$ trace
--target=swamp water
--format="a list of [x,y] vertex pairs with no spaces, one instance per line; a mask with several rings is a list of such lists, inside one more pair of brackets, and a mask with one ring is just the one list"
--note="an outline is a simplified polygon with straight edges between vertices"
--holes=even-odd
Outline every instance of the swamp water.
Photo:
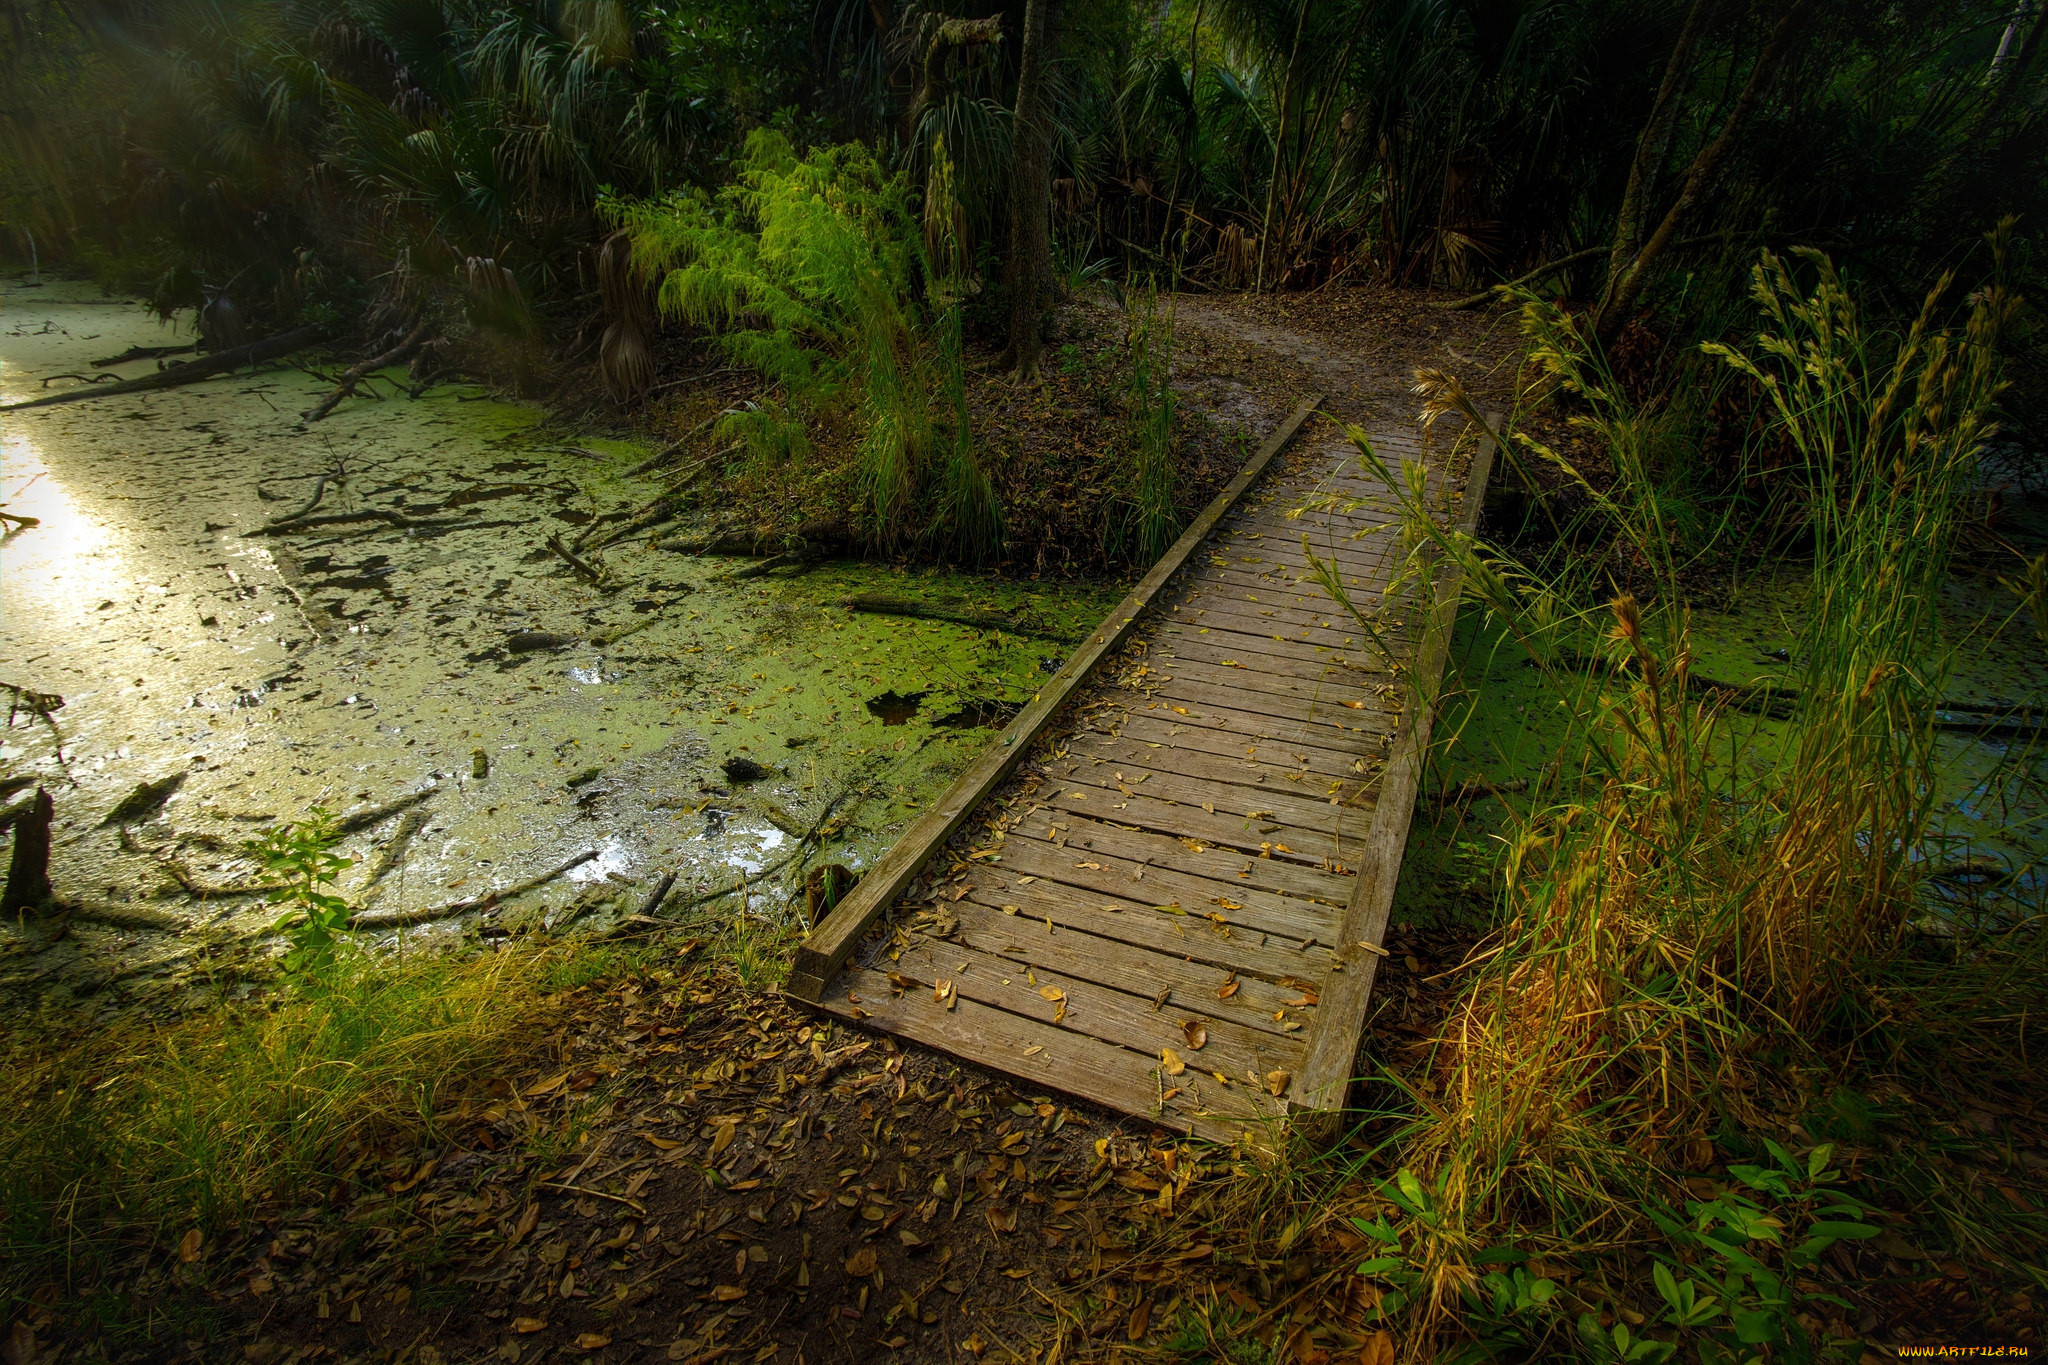
[[[1927,910],[1918,927],[1945,936],[1960,915],[1994,928],[2038,915],[2048,883],[2048,737],[1991,725],[2000,716],[1945,710],[1939,719],[1952,725],[1936,738],[1936,808],[1917,856],[1942,871],[1922,884]],[[1533,781],[1557,760],[1571,732],[1566,703],[1505,631],[1469,601],[1460,613],[1434,763],[1424,791],[1443,791],[1475,777],[1501,784]],[[2048,706],[2048,670],[2034,622],[1995,574],[1957,573],[1950,577],[1943,600],[1945,645],[1952,653],[1943,699],[2005,711]],[[1513,824],[1506,807],[1527,799],[1513,794],[1436,812],[1420,808],[1403,868],[1396,917],[1488,918],[1494,869]],[[1746,585],[1717,610],[1696,610],[1690,618],[1694,676],[1749,687],[1797,687],[1794,659],[1811,582],[1800,565],[1787,565]],[[1791,727],[1784,721],[1729,708],[1721,718],[1708,771],[1726,774],[1736,766],[1760,776],[1781,760]],[[1582,709],[1620,695],[1615,682],[1579,677],[1569,706]],[[2037,493],[2020,498],[2018,510],[2034,528],[2048,523],[2048,499]],[[1598,643],[1588,635],[1578,649],[1592,654]]]
[[[204,888],[256,881],[241,842],[320,805],[344,816],[429,791],[412,823],[395,814],[343,841],[354,862],[336,888],[374,917],[420,911],[487,894],[594,852],[557,880],[497,906],[372,936],[384,948],[578,922],[601,929],[634,912],[661,875],[678,873],[668,910],[732,918],[741,898],[702,899],[782,863],[821,822],[825,844],[749,888],[750,911],[785,925],[800,916],[803,863],[869,864],[969,760],[1120,594],[1119,586],[1012,585],[840,563],[797,577],[731,581],[732,560],[680,556],[636,541],[605,552],[613,590],[587,585],[543,542],[647,503],[658,486],[623,475],[646,451],[560,430],[541,412],[457,384],[411,399],[390,377],[309,427],[298,417],[332,386],[313,373],[277,366],[170,390],[0,415],[0,495],[5,511],[41,521],[0,540],[0,682],[64,699],[46,720],[17,708],[0,747],[0,781],[42,783],[57,806],[51,874],[60,893],[152,906],[190,921],[175,935],[73,920],[59,933],[33,920],[0,928],[0,991],[15,1005],[59,1006],[114,983],[171,1007],[250,987],[237,967],[279,950],[260,934],[277,912],[252,896],[191,897],[168,865]],[[100,376],[151,373],[153,358],[95,370],[91,360],[181,341],[139,307],[78,283],[14,281],[0,306],[0,401],[17,402]],[[963,594],[1042,633],[1018,634],[846,612],[846,596],[880,590],[899,595]],[[407,523],[355,521],[256,535],[306,504],[325,475],[317,516],[380,509]],[[106,817],[140,785],[177,778],[167,800],[125,830]]]

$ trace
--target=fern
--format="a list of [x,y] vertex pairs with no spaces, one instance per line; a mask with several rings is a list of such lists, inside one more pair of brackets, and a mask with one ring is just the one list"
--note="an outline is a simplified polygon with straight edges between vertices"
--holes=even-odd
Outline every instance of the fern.
[[664,316],[712,331],[730,358],[763,374],[777,390],[769,404],[722,419],[719,438],[743,445],[759,468],[808,458],[807,423],[835,411],[857,414],[864,433],[858,445],[859,520],[871,542],[891,549],[918,535],[978,561],[999,553],[1002,519],[992,485],[974,461],[962,379],[957,310],[947,306],[933,323],[920,297],[930,274],[922,239],[926,224],[913,209],[905,178],[887,172],[869,149],[857,144],[820,148],[800,157],[782,133],[763,128],[749,135],[737,181],[718,193],[678,192],[656,202],[603,197],[600,212],[628,231],[636,269],[659,282],[656,301]]

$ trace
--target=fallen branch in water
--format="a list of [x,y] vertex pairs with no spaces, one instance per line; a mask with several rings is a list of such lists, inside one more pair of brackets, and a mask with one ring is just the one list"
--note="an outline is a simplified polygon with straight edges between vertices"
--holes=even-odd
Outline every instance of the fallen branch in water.
[[666,898],[677,877],[677,871],[671,870],[660,879],[654,891],[647,897],[638,913],[642,917],[652,917]]
[[302,420],[309,423],[323,419],[347,397],[354,393],[357,384],[374,371],[409,360],[425,343],[430,324],[423,319],[398,346],[381,355],[369,358],[352,367],[341,376],[335,389],[317,404],[302,415]]
[[393,869],[403,856],[412,839],[425,826],[428,816],[424,811],[414,810],[407,814],[383,850],[365,882],[365,888],[373,886]]
[[726,577],[731,581],[742,581],[764,576],[777,569],[794,566],[811,567],[818,563],[818,558],[796,551],[785,552],[733,571]]
[[188,919],[171,913],[122,904],[97,898],[54,896],[49,904],[58,912],[70,917],[124,928],[145,929],[175,934],[181,933],[191,925]]
[[549,535],[545,541],[545,547],[565,561],[574,572],[594,585],[604,585],[607,576],[599,569],[581,559],[561,541],[558,535]]
[[285,888],[285,883],[264,883],[225,885],[215,885],[201,882],[195,873],[173,854],[159,852],[154,855],[157,861],[188,894],[201,901],[217,899],[234,899],[266,895]]
[[94,368],[106,368],[142,359],[159,359],[173,355],[190,353],[197,350],[197,342],[182,345],[152,346],[133,345],[123,353],[90,361],[89,365]]
[[361,912],[351,917],[346,927],[357,931],[409,926],[491,908],[499,903],[537,888],[598,857],[598,849],[589,849],[545,872],[512,885],[475,897],[417,910],[376,915]]
[[311,515],[323,498],[325,490],[330,480],[340,477],[339,473],[321,474],[317,480],[315,488],[309,500],[294,512],[271,520],[261,528],[261,532],[267,532],[299,521]]
[[380,805],[371,807],[343,817],[334,826],[338,834],[347,835],[369,828],[396,814],[403,812],[427,800],[438,792],[439,787],[429,787],[422,790]]
[[[1961,702],[1944,699],[1934,703],[1931,727],[1939,732],[1972,734],[1980,738],[2033,736],[2048,733],[2048,708],[2005,702]],[[1719,699],[1735,708],[1777,720],[1789,719],[1802,695],[1800,689],[1775,684],[1759,687],[1688,674],[1687,692]],[[1636,669],[1629,663],[1618,664],[1597,655],[1562,651],[1551,660],[1552,664],[1581,671],[1636,676]]]
[[193,361],[150,374],[105,385],[97,385],[11,404],[0,410],[11,411],[182,386],[243,367],[279,357],[318,341],[324,333],[324,328],[310,325],[237,348],[220,351]]

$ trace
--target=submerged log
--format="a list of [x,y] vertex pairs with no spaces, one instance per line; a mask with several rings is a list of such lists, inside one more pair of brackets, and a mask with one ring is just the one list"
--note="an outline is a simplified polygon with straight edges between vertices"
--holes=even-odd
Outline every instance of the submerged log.
[[316,325],[297,329],[239,347],[230,348],[178,366],[111,384],[97,385],[6,405],[0,410],[11,411],[177,387],[282,356],[320,340],[327,329]]
[[1017,634],[1064,641],[1076,637],[1029,623],[1021,618],[977,610],[950,603],[871,593],[846,598],[843,605],[851,612],[945,621],[980,629],[1002,630]]

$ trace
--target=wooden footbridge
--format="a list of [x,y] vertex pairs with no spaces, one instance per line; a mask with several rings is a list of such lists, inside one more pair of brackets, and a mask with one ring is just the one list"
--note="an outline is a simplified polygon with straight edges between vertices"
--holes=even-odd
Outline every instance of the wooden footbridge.
[[[1278,1119],[1342,1106],[1364,1026],[1430,731],[1430,706],[1443,666],[1460,586],[1448,566],[1401,601],[1382,598],[1399,553],[1398,534],[1356,535],[1396,520],[1392,497],[1334,425],[1323,421],[1314,448],[1274,464],[1318,404],[1303,403],[1010,726],[813,931],[799,953],[788,992],[818,1009],[1182,1132],[1265,1142]],[[1415,428],[1371,433],[1385,462],[1428,460],[1430,498],[1470,531],[1493,456],[1488,442],[1450,439],[1447,421],[1430,442]],[[1303,542],[1337,569],[1354,604],[1377,613],[1378,645],[1311,576]],[[1334,506],[1293,515],[1319,493],[1336,495]]]

